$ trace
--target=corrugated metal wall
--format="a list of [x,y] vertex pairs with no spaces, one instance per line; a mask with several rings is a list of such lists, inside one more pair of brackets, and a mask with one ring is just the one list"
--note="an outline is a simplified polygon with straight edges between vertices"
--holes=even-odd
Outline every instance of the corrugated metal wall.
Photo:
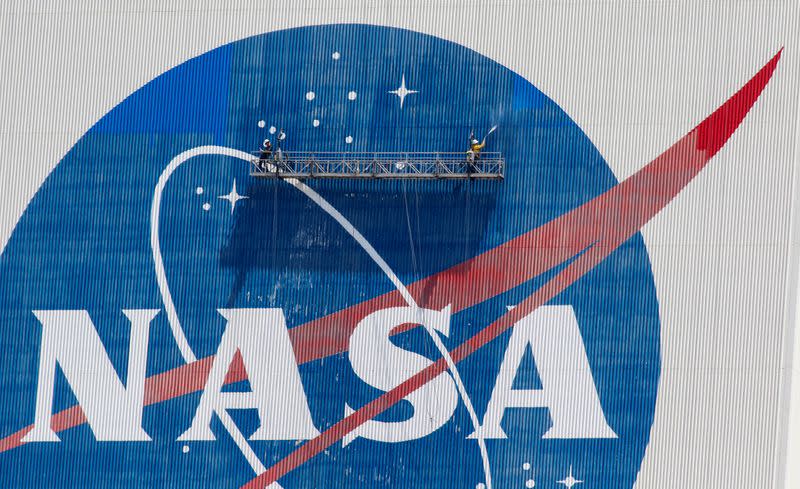
[[[265,487],[474,487],[785,487],[798,243],[795,227],[798,99],[797,8],[792,2],[613,2],[583,3],[492,1],[330,2],[293,3],[9,2],[2,7],[2,191],[0,278],[0,487]],[[507,162],[503,181],[258,179],[249,174],[249,153],[284,130],[284,153],[435,152],[465,154],[472,131]]]

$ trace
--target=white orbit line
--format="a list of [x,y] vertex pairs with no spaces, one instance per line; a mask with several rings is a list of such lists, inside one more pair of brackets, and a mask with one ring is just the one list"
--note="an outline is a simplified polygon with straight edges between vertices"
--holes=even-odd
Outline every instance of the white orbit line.
[[[169,324],[178,347],[184,360],[187,364],[195,362],[197,358],[190,346],[180,323],[169,288],[160,247],[159,229],[160,219],[160,210],[163,191],[169,178],[179,166],[192,157],[203,154],[220,154],[220,151],[209,151],[210,147],[198,147],[180,154],[171,161],[161,174],[155,188],[151,210],[150,229],[151,245],[155,267],[157,282],[165,307]],[[224,409],[215,410],[216,414],[240,451],[256,474],[264,473],[266,469],[230,416]],[[282,489],[282,487],[276,482],[267,489]]]
[[[194,148],[186,151],[173,158],[161,174],[155,188],[151,211],[151,243],[158,287],[164,303],[169,324],[179,349],[184,359],[188,364],[197,360],[189,344],[179,320],[169,288],[160,247],[159,233],[160,213],[162,194],[168,180],[177,168],[191,158],[201,155],[221,155],[239,159],[249,163],[253,160],[253,155],[227,147],[209,145]],[[404,285],[389,266],[359,231],[336,209],[321,196],[302,182],[293,178],[286,178],[286,182],[299,190],[337,221],[344,230],[348,232],[381,269],[411,308],[419,310],[419,306]],[[492,489],[490,465],[485,441],[482,435],[478,418],[455,363],[438,335],[432,327],[426,324],[422,324],[446,362],[472,422],[478,443],[485,477],[486,489]],[[266,470],[230,417],[223,409],[216,412],[256,474],[262,474]],[[276,481],[271,488],[276,489],[280,488]],[[271,171],[275,171],[275,167],[268,163]]]

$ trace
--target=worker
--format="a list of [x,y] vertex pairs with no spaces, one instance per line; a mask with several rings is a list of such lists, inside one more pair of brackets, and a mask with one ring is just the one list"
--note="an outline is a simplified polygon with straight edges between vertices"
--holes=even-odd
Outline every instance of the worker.
[[259,165],[262,170],[267,171],[268,161],[272,154],[272,147],[271,142],[268,138],[263,141],[262,146],[260,152]]
[[476,170],[475,166],[480,157],[481,150],[485,147],[486,142],[479,142],[472,132],[470,135],[470,146],[467,152],[467,161],[468,159],[467,172],[472,173]]

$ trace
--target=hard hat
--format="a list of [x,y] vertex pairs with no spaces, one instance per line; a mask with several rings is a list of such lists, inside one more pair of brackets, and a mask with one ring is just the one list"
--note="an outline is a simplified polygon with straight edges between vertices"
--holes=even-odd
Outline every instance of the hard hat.
[[473,138],[471,142],[473,144],[478,144],[478,140]]
[[272,143],[270,141],[268,138],[264,140],[263,145],[264,146],[266,147],[267,146]]

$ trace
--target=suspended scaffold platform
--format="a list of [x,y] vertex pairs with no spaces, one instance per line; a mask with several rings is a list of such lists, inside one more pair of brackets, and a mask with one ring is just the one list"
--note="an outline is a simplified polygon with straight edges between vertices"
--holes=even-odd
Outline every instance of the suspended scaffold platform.
[[342,153],[328,152],[292,152],[274,153],[263,159],[260,152],[253,152],[254,157],[251,161],[250,175],[254,177],[267,178],[324,179],[476,179],[499,180],[504,179],[505,161],[501,153],[495,152],[483,152],[478,159],[469,158],[466,153],[432,153],[392,152],[370,153],[346,152]]

